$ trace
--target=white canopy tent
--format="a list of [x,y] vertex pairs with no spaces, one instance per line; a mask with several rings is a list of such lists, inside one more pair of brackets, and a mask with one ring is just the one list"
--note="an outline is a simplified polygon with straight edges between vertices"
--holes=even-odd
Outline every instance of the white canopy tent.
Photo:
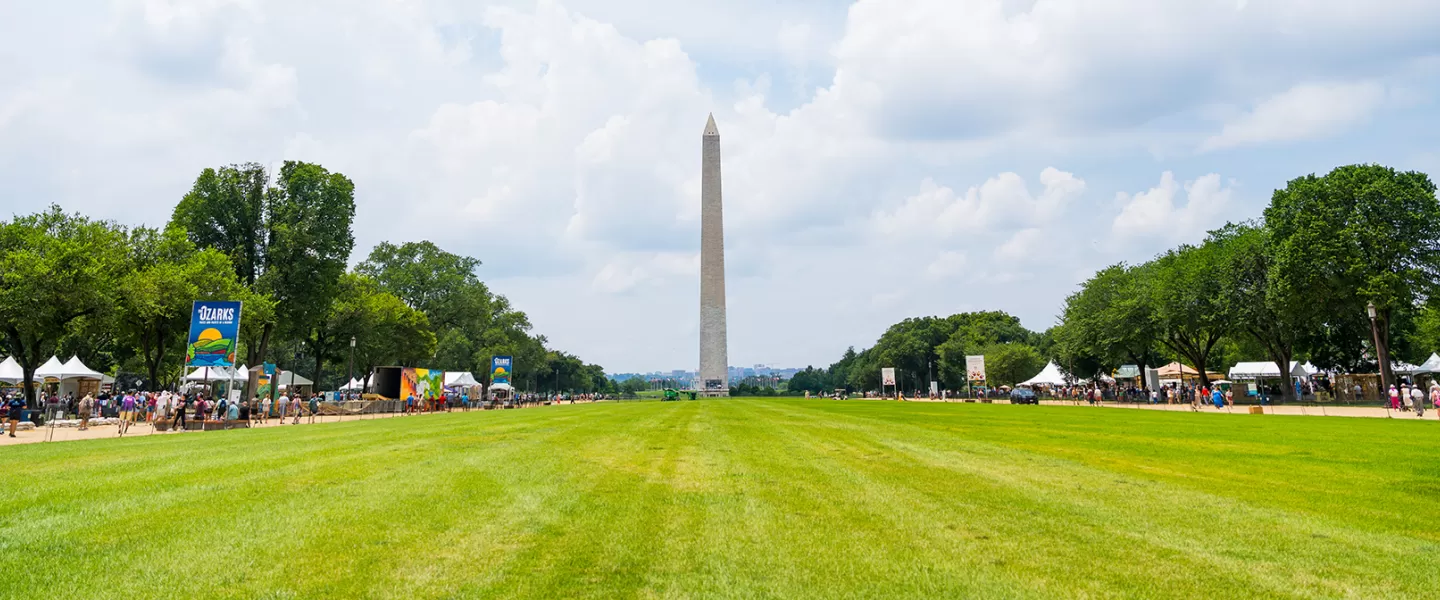
[[1440,373],[1440,354],[1432,353],[1432,355],[1423,363],[1417,367],[1415,373]]
[[[1263,378],[1282,378],[1278,366],[1274,361],[1255,361],[1251,362],[1239,362],[1228,370],[1228,377],[1233,380],[1253,380]],[[1296,361],[1291,361],[1289,375],[1293,377],[1305,377],[1310,374],[1305,367]]]
[[1055,362],[1050,361],[1039,374],[1017,385],[1066,385],[1069,381],[1073,381],[1073,377],[1068,379]]
[[65,374],[64,365],[59,361],[57,357],[52,356],[49,360],[36,369],[34,374],[38,378],[52,379],[60,380],[65,378]]
[[350,382],[340,387],[340,391],[357,391],[362,389],[364,385],[363,381],[359,379],[352,379]]
[[482,385],[468,372],[445,372],[444,383],[445,387],[465,387]]
[[312,386],[314,382],[302,376],[297,375],[292,371],[287,371],[281,370],[278,378],[278,389],[287,389],[291,387],[299,387]]
[[76,378],[85,379],[94,379],[98,380],[103,378],[103,374],[93,370],[87,366],[76,356],[71,356],[73,357],[62,366],[67,376],[62,379]]
[[1394,373],[1408,375],[1423,373],[1420,366],[1410,364],[1403,361],[1396,361],[1392,363],[1392,370]]
[[[4,361],[0,361],[0,381],[11,384],[17,384],[24,379],[23,369],[13,357],[7,357]],[[44,381],[38,374],[31,378],[36,381]]]
[[224,367],[200,367],[195,369],[185,376],[184,380],[190,382],[217,381],[220,380],[241,379],[248,379],[246,367],[242,365],[239,369],[234,370]]

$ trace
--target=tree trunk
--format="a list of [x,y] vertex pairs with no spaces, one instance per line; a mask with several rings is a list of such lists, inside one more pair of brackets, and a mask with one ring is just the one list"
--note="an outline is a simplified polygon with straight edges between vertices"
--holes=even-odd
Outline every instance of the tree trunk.
[[1292,401],[1298,401],[1299,399],[1295,397],[1294,388],[1294,381],[1290,373],[1291,355],[1285,351],[1273,351],[1272,356],[1272,360],[1277,366],[1285,384],[1282,388],[1282,403],[1288,403]]
[[[1380,312],[1379,317],[1376,322],[1377,332],[1375,340],[1379,370],[1383,381],[1390,385],[1396,385],[1397,381],[1394,375],[1388,350],[1389,340],[1389,318],[1391,313],[1388,309]],[[1382,398],[1388,398],[1388,389],[1380,390]]]

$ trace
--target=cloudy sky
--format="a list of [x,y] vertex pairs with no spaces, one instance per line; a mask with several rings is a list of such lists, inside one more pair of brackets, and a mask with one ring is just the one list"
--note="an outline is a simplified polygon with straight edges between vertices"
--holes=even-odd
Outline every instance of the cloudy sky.
[[1037,331],[1053,324],[1064,297],[1098,267],[1120,261],[1139,261],[1223,223],[1258,216],[1273,190],[1295,176],[1364,161],[1440,174],[1440,3],[1433,0],[825,0],[554,0],[509,2],[362,0],[138,0],[51,2],[0,1],[0,214],[29,213],[51,204],[131,224],[162,224],[201,168],[239,162],[315,161],[357,182],[357,262],[378,242],[426,239],[484,261],[481,277],[521,306],[554,345],[617,371],[694,368],[697,362],[700,133],[713,111],[723,139],[731,364],[827,365],[849,345],[868,346],[890,324],[906,317],[986,309],[1007,310]]

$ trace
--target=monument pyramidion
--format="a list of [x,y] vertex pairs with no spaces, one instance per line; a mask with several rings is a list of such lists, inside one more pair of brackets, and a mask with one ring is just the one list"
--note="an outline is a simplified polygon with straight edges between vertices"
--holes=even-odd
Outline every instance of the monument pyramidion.
[[708,118],[702,136],[701,237],[700,349],[699,390],[703,396],[729,396],[726,320],[726,306],[720,137],[712,114]]

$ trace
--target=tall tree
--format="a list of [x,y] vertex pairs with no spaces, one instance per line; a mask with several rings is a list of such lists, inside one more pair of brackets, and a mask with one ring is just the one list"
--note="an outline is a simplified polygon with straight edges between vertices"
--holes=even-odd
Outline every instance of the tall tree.
[[[329,312],[354,244],[351,226],[355,211],[353,183],[342,174],[330,172],[317,164],[288,161],[281,167],[275,186],[267,192],[267,253],[266,270],[258,282],[276,298],[277,326],[282,334],[293,339],[302,339],[314,347],[323,348],[326,342],[317,338],[322,321]],[[315,378],[323,377],[324,352],[315,352]]]
[[171,225],[179,227],[197,247],[215,249],[229,257],[241,284],[253,289],[264,269],[267,242],[265,213],[268,173],[257,163],[203,169],[192,188],[177,205],[172,216]]
[[122,285],[117,286],[115,329],[122,342],[136,349],[145,366],[152,385],[162,385],[165,380],[160,374],[171,366],[178,367],[183,359],[183,343],[186,339],[193,301],[211,299],[246,300],[247,290],[237,282],[228,257],[215,249],[198,249],[177,227],[161,231],[142,227],[132,231],[130,236],[127,274]]
[[[1371,344],[1381,372],[1392,382],[1390,351],[1392,328],[1397,319],[1435,296],[1440,282],[1440,208],[1434,183],[1423,172],[1402,172],[1379,165],[1353,165],[1336,168],[1322,177],[1311,175],[1291,180],[1283,190],[1277,190],[1264,214],[1274,247],[1274,283],[1278,293],[1292,304],[1287,308],[1315,323],[1318,333],[1308,337],[1306,344],[1322,347],[1336,342],[1356,348]],[[1366,304],[1375,304],[1378,335],[1370,336]]]
[[24,394],[30,400],[35,401],[35,388],[32,380],[35,370],[55,352],[57,343],[77,319],[91,316],[103,321],[114,304],[114,294],[125,267],[125,233],[114,224],[63,213],[58,206],[51,206],[46,212],[16,218],[0,225],[0,328],[6,347],[22,368]]
[[1145,266],[1133,267],[1117,263],[1099,271],[1082,285],[1081,289],[1067,298],[1063,315],[1065,341],[1073,352],[1096,358],[1100,364],[1100,370],[1110,370],[1128,362],[1143,367],[1156,365],[1159,359],[1155,351],[1156,332],[1152,304],[1145,285],[1148,275]]
[[1304,311],[1297,311],[1303,304],[1300,299],[1285,297],[1293,289],[1275,285],[1274,254],[1268,231],[1257,223],[1232,224],[1211,233],[1206,243],[1218,251],[1219,261],[1214,280],[1220,289],[1220,298],[1226,319],[1236,331],[1248,336],[1263,348],[1267,357],[1276,364],[1279,373],[1287,379],[1282,393],[1287,401],[1292,399],[1294,391],[1289,382],[1289,375],[1298,340],[1310,326]]
[[1196,368],[1202,385],[1208,384],[1207,367],[1212,349],[1228,333],[1229,324],[1218,285],[1214,281],[1221,266],[1218,250],[1213,243],[1200,246],[1185,245],[1166,253],[1145,266],[1147,288],[1155,324],[1161,343]]

